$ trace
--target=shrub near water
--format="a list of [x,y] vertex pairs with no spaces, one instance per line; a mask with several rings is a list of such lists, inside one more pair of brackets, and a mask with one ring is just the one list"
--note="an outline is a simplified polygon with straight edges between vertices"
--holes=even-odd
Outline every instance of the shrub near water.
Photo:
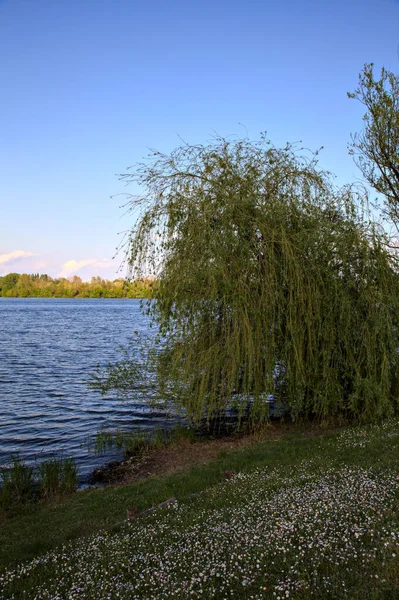
[[116,430],[117,431],[98,431],[92,440],[88,439],[88,445],[89,449],[99,455],[103,454],[108,449],[114,447],[123,448],[125,456],[140,455],[155,449],[159,449],[168,446],[172,446],[181,442],[184,440],[192,442],[197,439],[196,430],[188,426],[177,425],[168,429],[157,426],[154,431],[143,431],[139,429],[132,432]]
[[21,457],[15,456],[11,456],[11,464],[9,468],[4,467],[0,468],[0,475],[2,482],[2,486],[0,489],[0,509],[4,510],[14,504],[20,504],[31,500],[33,495],[34,481],[34,471],[33,467],[27,466],[24,462]]
[[53,458],[43,462],[36,468],[26,465],[21,457],[12,455],[10,466],[0,468],[0,475],[2,484],[0,488],[0,510],[6,512],[21,505],[38,499],[38,497],[47,498],[58,494],[71,493],[76,489],[78,474],[77,466],[73,458]]
[[40,464],[38,469],[40,490],[43,497],[49,497],[61,493],[70,493],[76,488],[77,480],[77,469],[75,461],[71,458],[62,458],[58,459],[54,458]]

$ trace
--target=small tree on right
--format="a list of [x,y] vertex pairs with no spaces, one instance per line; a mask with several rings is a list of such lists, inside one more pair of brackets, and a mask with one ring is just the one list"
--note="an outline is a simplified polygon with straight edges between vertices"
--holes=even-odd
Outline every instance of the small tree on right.
[[370,63],[365,65],[359,76],[357,89],[352,93],[348,93],[348,97],[360,101],[366,109],[363,132],[352,134],[349,150],[367,182],[378,192],[384,196],[384,203],[382,209],[384,216],[391,221],[398,233],[399,231],[399,77],[382,67],[380,79],[375,78],[373,73],[374,65]]

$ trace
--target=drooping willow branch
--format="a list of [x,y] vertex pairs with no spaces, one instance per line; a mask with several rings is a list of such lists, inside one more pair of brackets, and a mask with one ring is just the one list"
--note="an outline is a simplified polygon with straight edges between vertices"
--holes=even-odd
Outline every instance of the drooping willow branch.
[[128,257],[133,273],[153,268],[159,280],[157,299],[149,308],[164,343],[156,359],[158,394],[170,397],[194,420],[209,418],[234,405],[242,415],[248,408],[254,422],[267,417],[268,399],[272,393],[289,410],[292,417],[311,416],[322,418],[338,415],[370,419],[392,414],[398,407],[398,276],[383,235],[371,226],[364,203],[359,202],[359,192],[348,187],[338,190],[332,186],[329,174],[317,168],[317,156],[301,157],[290,144],[278,150],[263,137],[260,142],[217,139],[208,146],[183,146],[168,156],[156,154],[132,175],[148,192],[139,201],[143,210],[129,238]]

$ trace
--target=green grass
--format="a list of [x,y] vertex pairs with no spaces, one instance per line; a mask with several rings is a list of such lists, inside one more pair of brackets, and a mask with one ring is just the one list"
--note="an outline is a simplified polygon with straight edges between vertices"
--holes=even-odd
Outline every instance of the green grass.
[[[123,487],[111,487],[79,493],[56,502],[21,508],[21,513],[0,524],[0,558],[4,580],[0,579],[0,598],[56,598],[141,598],[307,598],[311,594],[319,598],[399,598],[399,421],[392,420],[381,425],[348,428],[315,435],[305,428],[277,439],[267,439],[241,449],[222,451],[217,459],[195,468],[163,477],[155,477]],[[125,518],[127,508],[134,506],[145,509],[173,496],[179,501],[176,507],[156,511],[127,525],[114,525]],[[219,480],[223,470],[234,470],[239,476],[224,483]],[[44,554],[42,558],[16,566]]]
[[0,517],[10,516],[21,511],[24,506],[27,511],[32,511],[32,503],[44,498],[46,499],[63,494],[73,493],[76,489],[78,476],[78,470],[74,459],[67,457],[53,458],[41,462],[36,468],[25,464],[22,456],[12,455],[8,465],[0,468]]
[[11,464],[9,469],[4,467],[0,468],[0,477],[2,484],[0,490],[0,509],[2,512],[8,509],[8,507],[14,504],[22,504],[30,501],[33,497],[34,479],[34,471],[32,467],[25,465],[22,459],[17,456],[11,456]]

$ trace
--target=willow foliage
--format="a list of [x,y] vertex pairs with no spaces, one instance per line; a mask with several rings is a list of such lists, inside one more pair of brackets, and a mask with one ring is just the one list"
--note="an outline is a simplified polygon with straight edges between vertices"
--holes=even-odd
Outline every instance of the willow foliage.
[[317,157],[299,157],[293,146],[277,149],[263,137],[259,143],[218,138],[208,146],[182,146],[167,156],[156,153],[134,173],[123,176],[138,181],[147,191],[145,196],[132,199],[132,209],[140,208],[141,213],[128,241],[129,262],[135,274],[156,273],[159,283],[156,301],[149,306],[164,343],[157,357],[159,393],[171,397],[194,420],[212,416],[235,404],[241,413],[249,407],[254,421],[268,415],[267,395],[273,394],[289,409],[293,419],[302,416],[328,417],[340,414],[362,419],[372,419],[392,414],[398,408],[398,277],[392,257],[386,250],[384,238],[366,221],[360,195],[349,188],[335,190],[328,174],[317,169]]

